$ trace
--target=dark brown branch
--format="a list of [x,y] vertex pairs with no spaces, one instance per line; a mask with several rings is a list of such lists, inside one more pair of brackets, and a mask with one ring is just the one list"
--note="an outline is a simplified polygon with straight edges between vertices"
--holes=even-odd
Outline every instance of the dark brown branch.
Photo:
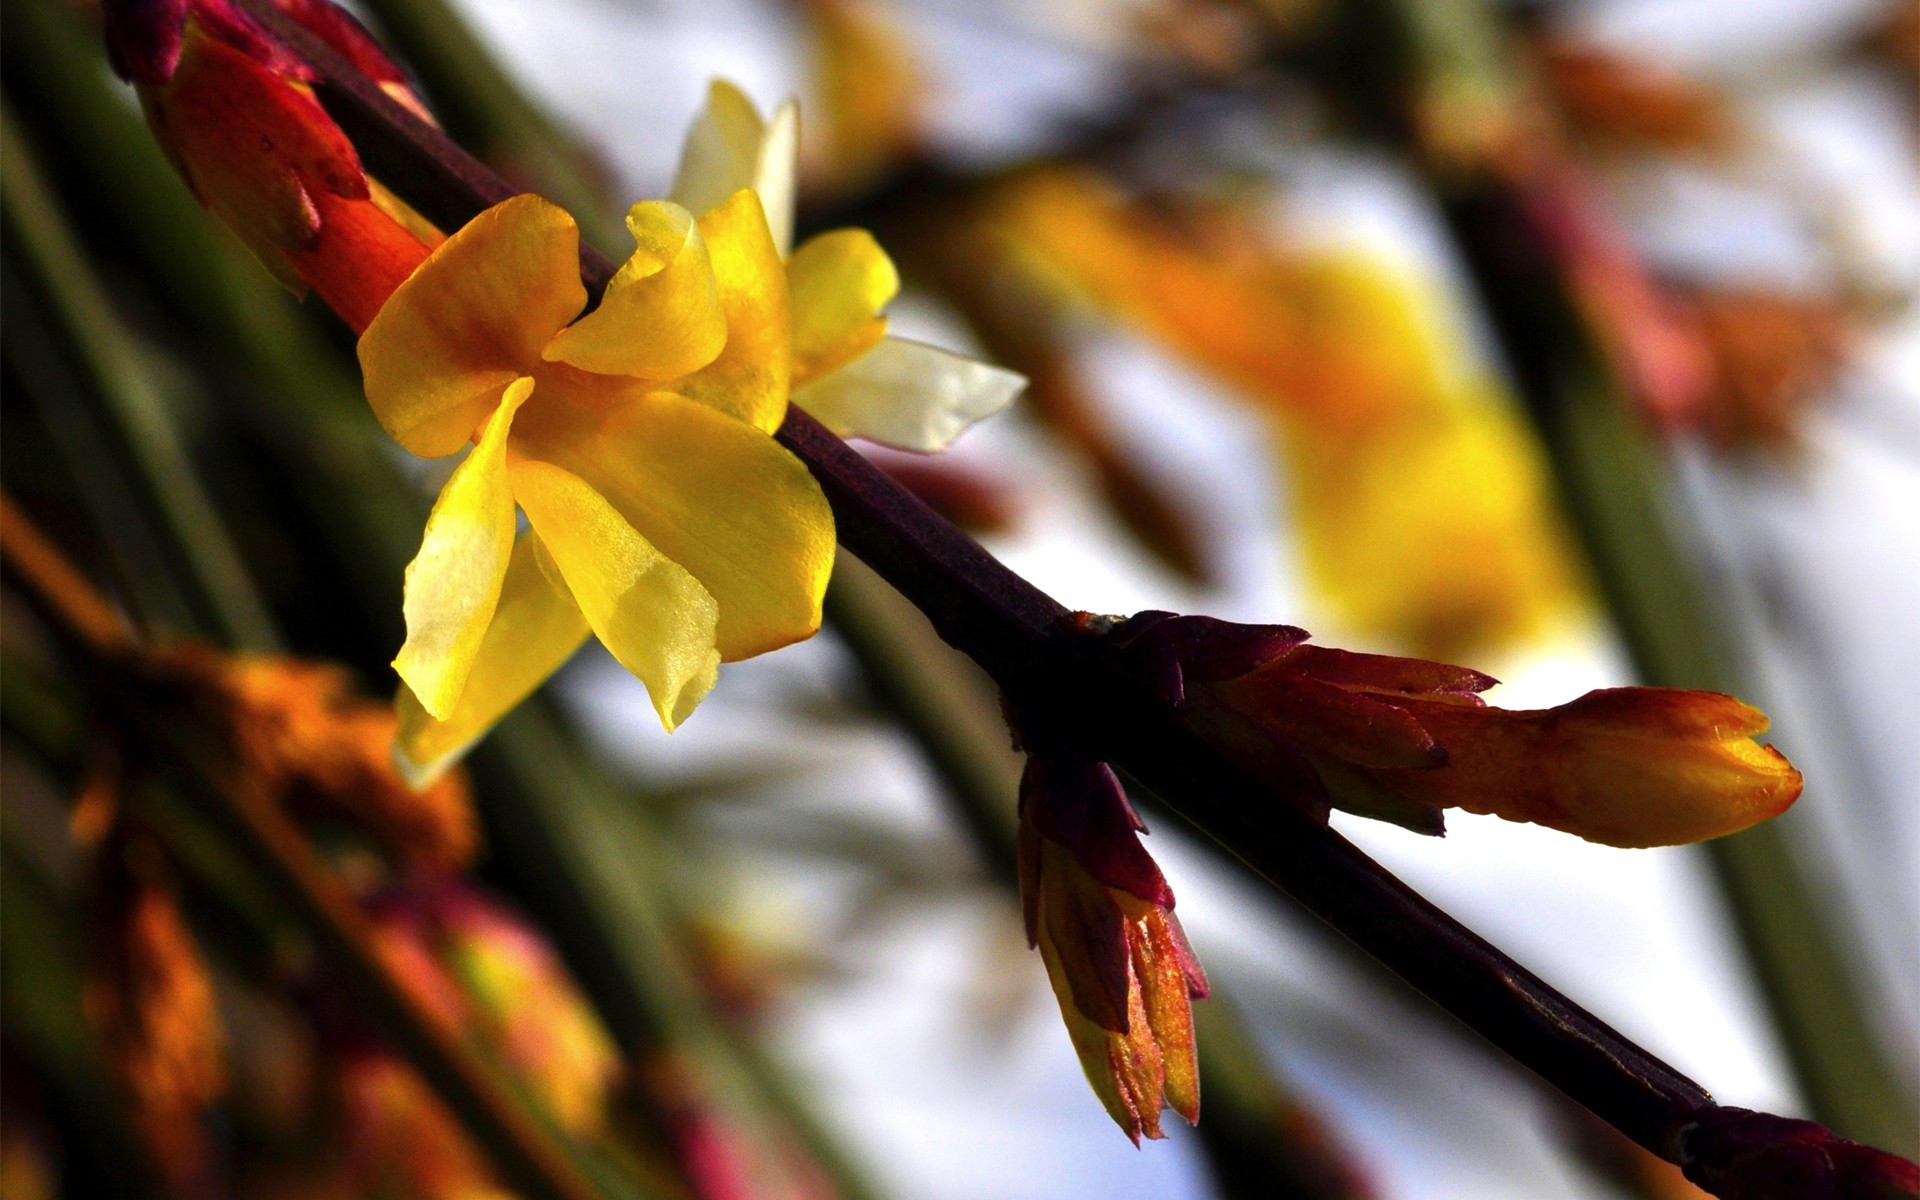
[[[1304,817],[1230,764],[1130,670],[1111,647],[1078,634],[1067,610],[1002,564],[798,409],[791,409],[778,437],[812,470],[836,512],[840,540],[924,612],[944,638],[976,660],[1028,710],[1050,712],[1091,751],[1108,758],[1188,820],[1477,1032],[1644,1147],[1671,1161],[1684,1161],[1683,1134],[1724,1114],[1701,1087],[1628,1040],[1429,903],[1333,831]],[[261,0],[246,0],[246,6],[319,71],[318,90],[329,110],[359,146],[369,169],[434,221],[453,228],[510,193],[507,185],[430,125],[400,107],[327,49]],[[594,292],[604,287],[613,266],[592,250],[583,250],[583,275]]]

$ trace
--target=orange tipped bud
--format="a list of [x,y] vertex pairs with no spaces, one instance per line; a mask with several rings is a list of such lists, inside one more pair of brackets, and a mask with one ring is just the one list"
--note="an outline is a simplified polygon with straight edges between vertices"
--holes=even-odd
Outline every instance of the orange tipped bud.
[[1628,847],[1683,844],[1731,834],[1784,811],[1800,794],[1802,777],[1779,752],[1751,740],[1769,726],[1763,713],[1731,697],[1711,692],[1653,688],[1604,689],[1547,711],[1488,708],[1478,695],[1497,681],[1471,669],[1414,659],[1350,652],[1307,644],[1305,632],[1278,626],[1239,626],[1206,618],[1144,612],[1114,627],[1107,636],[1131,654],[1137,674],[1172,703],[1186,704],[1195,689],[1205,694],[1190,716],[1228,756],[1284,792],[1431,833],[1441,833],[1440,810],[1454,808],[1540,824],[1602,843]]
[[1199,1079],[1190,1001],[1207,995],[1207,982],[1172,911],[1173,894],[1136,836],[1142,829],[1110,767],[1092,761],[1037,755],[1030,758],[1021,785],[1019,840],[1021,892],[1030,944],[1039,948],[1071,1039],[1089,1082],[1112,1118],[1132,1140],[1163,1137],[1158,1114],[1164,1103],[1191,1123],[1198,1120]]
[[[134,82],[154,133],[195,195],[281,280],[298,292],[311,285],[356,329],[364,327],[391,291],[424,259],[438,235],[366,175],[353,145],[317,101],[309,84],[313,73],[246,13],[225,0],[111,0],[103,5],[112,60],[121,74]],[[398,70],[348,15],[323,0],[281,0],[281,7],[405,104],[419,108]]]
[[1542,824],[1606,844],[1627,847],[1685,844],[1728,835],[1781,813],[1801,794],[1802,776],[1779,751],[1751,740],[1769,726],[1764,713],[1729,696],[1711,692],[1647,687],[1596,690],[1570,703],[1544,710],[1470,708],[1413,701],[1406,706],[1451,754],[1447,767],[1429,771],[1378,770],[1370,773],[1392,791],[1425,803]]

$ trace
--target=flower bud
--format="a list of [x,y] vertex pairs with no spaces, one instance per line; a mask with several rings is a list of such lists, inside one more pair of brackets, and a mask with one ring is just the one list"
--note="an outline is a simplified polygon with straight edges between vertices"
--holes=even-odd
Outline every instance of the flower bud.
[[1192,1123],[1198,1120],[1198,1072],[1190,1001],[1207,995],[1207,982],[1174,915],[1171,889],[1137,838],[1144,828],[1133,812],[1117,778],[1105,763],[1037,753],[1029,759],[1020,790],[1019,859],[1021,893],[1029,943],[1039,949],[1083,1071],[1109,1114],[1136,1145],[1141,1137],[1161,1138],[1159,1111],[1164,1103]]
[[[134,83],[154,134],[198,199],[231,228],[270,271],[298,293],[312,286],[350,324],[362,329],[387,296],[422,261],[436,236],[412,211],[366,176],[353,145],[317,101],[310,86],[312,71],[230,0],[107,0],[102,7],[114,69]],[[419,110],[399,71],[349,16],[323,0],[281,0],[286,12],[380,83],[389,94]]]
[[[1290,791],[1317,787],[1337,808],[1439,834],[1439,810],[1454,808],[1540,824],[1601,843],[1629,847],[1682,844],[1727,835],[1783,812],[1801,793],[1801,774],[1777,751],[1750,740],[1769,725],[1760,711],[1720,693],[1660,688],[1603,689],[1545,711],[1487,707],[1478,695],[1497,681],[1471,669],[1415,659],[1355,653],[1311,645],[1299,631],[1145,613],[1115,627],[1108,637],[1132,652],[1141,678],[1173,703],[1188,703],[1188,683],[1201,683],[1208,703],[1224,706],[1239,723],[1211,719],[1204,705],[1188,707],[1219,747],[1253,774]],[[1258,731],[1247,738],[1238,723]]]

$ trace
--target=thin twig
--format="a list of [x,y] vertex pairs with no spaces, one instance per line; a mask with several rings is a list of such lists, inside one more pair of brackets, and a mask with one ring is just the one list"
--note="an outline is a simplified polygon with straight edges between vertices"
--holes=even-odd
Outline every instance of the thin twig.
[[[1432,905],[1331,830],[1309,820],[1229,764],[1106,645],[1076,636],[1071,614],[905,491],[799,409],[791,407],[778,438],[811,469],[835,511],[841,541],[917,605],[946,639],[971,656],[1024,705],[1056,714],[1091,752],[1110,759],[1276,886],[1281,887],[1461,1020],[1649,1150],[1673,1161],[1684,1160],[1683,1133],[1716,1109],[1705,1090],[1619,1034]],[[399,106],[322,44],[261,0],[243,0],[248,11],[315,67],[320,97],[360,148],[369,168],[437,222],[455,227],[511,193],[511,188],[437,130]],[[595,294],[604,288],[613,266],[583,249],[583,275]]]

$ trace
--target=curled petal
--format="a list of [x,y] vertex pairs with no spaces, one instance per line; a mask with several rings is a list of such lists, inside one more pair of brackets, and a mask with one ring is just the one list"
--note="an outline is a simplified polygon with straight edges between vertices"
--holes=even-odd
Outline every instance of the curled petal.
[[1396,792],[1425,803],[1542,824],[1606,844],[1631,847],[1683,844],[1730,834],[1782,812],[1800,795],[1802,777],[1778,751],[1750,740],[1768,727],[1765,715],[1731,697],[1710,692],[1647,688],[1602,689],[1551,710],[1517,711],[1410,700],[1404,703],[1451,753],[1448,766],[1426,771],[1378,771],[1373,776]]
[[822,598],[834,551],[833,515],[817,483],[801,462],[765,434],[708,407],[666,392],[612,407],[589,421],[536,406],[523,416],[516,438],[529,456],[576,474],[604,496],[639,535],[692,574],[719,604],[718,644],[723,661],[749,657],[809,637],[819,626]]
[[793,318],[794,384],[798,388],[870,350],[883,337],[887,322],[877,314],[899,293],[900,281],[897,269],[869,232],[860,229],[840,229],[817,235],[800,246],[788,261],[787,272]]
[[745,187],[758,191],[777,250],[782,256],[791,247],[798,145],[798,111],[792,100],[783,104],[769,120],[763,120],[750,99],[736,86],[719,78],[710,83],[708,104],[689,131],[670,196],[694,213],[705,213]]
[[586,294],[579,275],[578,230],[569,214],[534,195],[521,195],[490,208],[443,242],[389,298],[360,339],[359,352],[368,399],[383,427],[408,450],[424,456],[446,455],[458,450],[493,407],[503,388],[541,363],[541,349],[585,306]]
[[718,613],[714,598],[692,575],[653,546],[604,497],[576,475],[549,463],[521,460],[510,467],[514,493],[590,626],[617,660],[646,684],[662,723],[670,731],[690,712],[716,682],[719,657],[715,642]]
[[427,713],[410,690],[402,688],[397,702],[399,727],[395,743],[396,766],[415,789],[427,786],[453,763],[499,719],[516,706],[574,654],[591,630],[569,593],[554,586],[538,564],[538,535],[528,532],[515,544],[496,607],[455,708],[444,720]]
[[791,332],[786,274],[755,192],[742,189],[705,213],[698,224],[708,248],[726,326],[726,344],[717,358],[697,372],[675,382],[672,390],[771,434],[785,417],[791,376]]
[[862,437],[901,449],[928,452],[942,450],[973,424],[1005,408],[1026,387],[1026,379],[1019,374],[918,342],[888,336],[861,356],[796,391],[793,400],[838,435]]
[[406,570],[404,610],[408,636],[392,665],[428,713],[444,720],[458,701],[499,598],[515,538],[515,507],[507,476],[506,447],[513,416],[534,388],[532,379],[523,377],[509,386],[480,441],[447,481],[426,523],[421,548]]
[[637,248],[609,282],[603,301],[594,311],[562,331],[546,346],[542,357],[596,373],[637,377],[656,381],[674,379],[707,365],[719,355],[727,337],[727,323],[722,309],[706,244],[691,213],[674,203],[651,201],[634,205],[625,220]]

